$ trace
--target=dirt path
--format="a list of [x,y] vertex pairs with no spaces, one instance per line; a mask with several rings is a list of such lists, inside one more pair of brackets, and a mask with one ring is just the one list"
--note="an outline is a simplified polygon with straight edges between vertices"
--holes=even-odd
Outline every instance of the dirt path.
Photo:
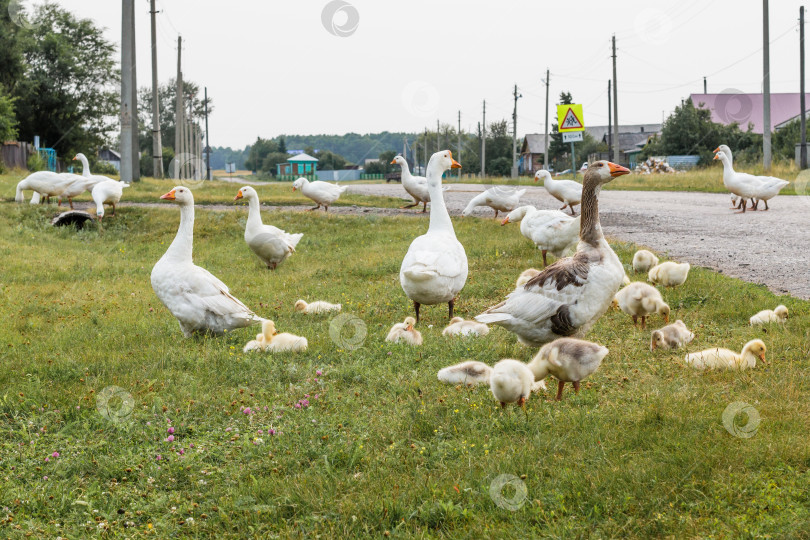
[[[764,284],[775,293],[810,299],[810,231],[807,216],[810,211],[810,198],[799,196],[781,196],[770,201],[771,210],[734,214],[727,194],[676,192],[603,191],[600,196],[600,215],[605,234],[620,240],[633,242],[667,254],[672,258],[715,269],[725,274],[751,282]],[[444,197],[451,215],[459,215],[469,200],[487,186],[471,184],[451,184]],[[349,184],[351,193],[406,198],[405,190],[399,184]],[[355,206],[333,206],[329,212],[341,215],[363,214],[425,216],[411,209],[406,210]],[[560,204],[541,187],[531,186],[520,202],[544,209],[559,208]],[[265,211],[303,211],[311,206],[262,206]],[[495,216],[490,208],[477,208],[473,215],[481,217]],[[238,207],[231,205],[209,205],[205,208],[217,210],[232,210]],[[165,206],[159,204],[122,202],[121,206]]]

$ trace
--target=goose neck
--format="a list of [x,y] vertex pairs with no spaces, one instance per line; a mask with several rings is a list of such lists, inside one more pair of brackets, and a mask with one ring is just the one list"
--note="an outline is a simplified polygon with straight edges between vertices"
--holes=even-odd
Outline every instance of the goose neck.
[[260,213],[260,204],[257,196],[252,196],[248,198],[249,211],[247,220],[250,225],[262,225]]
[[603,237],[600,223],[598,205],[598,196],[602,185],[597,181],[592,180],[590,181],[586,180],[582,192],[581,211],[580,234],[580,239],[594,247],[598,247]]
[[428,179],[428,191],[430,195],[431,206],[430,207],[430,223],[428,232],[450,232],[454,234],[453,226],[444,201],[441,183],[441,172],[435,174],[439,175],[438,181],[432,182]]
[[186,261],[190,262],[192,259],[193,233],[194,223],[194,208],[192,204],[185,204],[180,207],[181,218],[176,236],[166,253],[164,257],[180,261]]

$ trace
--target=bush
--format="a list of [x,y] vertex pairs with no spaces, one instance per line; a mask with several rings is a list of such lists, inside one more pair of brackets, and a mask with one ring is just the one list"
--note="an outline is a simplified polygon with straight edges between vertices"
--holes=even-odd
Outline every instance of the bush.
[[27,163],[27,167],[29,171],[33,172],[42,171],[47,169],[47,163],[45,159],[38,153],[34,153],[28,158]]
[[97,161],[91,168],[92,174],[108,175],[112,175],[116,176],[119,175],[119,171],[111,164],[107,162],[101,161]]

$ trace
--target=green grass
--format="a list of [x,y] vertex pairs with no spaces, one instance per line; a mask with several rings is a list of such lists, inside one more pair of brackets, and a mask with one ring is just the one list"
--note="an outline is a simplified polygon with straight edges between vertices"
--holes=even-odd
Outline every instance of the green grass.
[[[233,199],[241,186],[240,184],[214,180],[209,182],[184,181],[183,185],[189,186],[193,191],[196,204],[234,204]],[[125,191],[122,200],[126,202],[151,203],[160,203],[159,197],[181,182],[173,179],[158,180],[153,178],[142,178],[141,182],[134,182]],[[267,182],[257,187],[262,204],[287,206],[315,204],[299,191],[292,191],[292,182]],[[402,206],[404,198],[368,196],[347,193],[340,197],[333,206],[354,206],[396,208]],[[30,173],[23,171],[16,171],[10,174],[0,175],[0,200],[14,201],[16,184]],[[81,201],[92,200],[86,191],[75,200]],[[26,190],[26,199],[30,200],[31,192]]]
[[[121,537],[380,537],[515,538],[545,537],[810,538],[810,447],[807,443],[810,304],[696,267],[683,287],[662,291],[671,307],[698,335],[690,350],[719,345],[737,349],[754,336],[766,340],[770,365],[743,372],[700,373],[682,366],[683,352],[649,351],[649,332],[634,329],[628,316],[613,310],[601,319],[588,338],[611,348],[603,364],[575,396],[568,387],[564,401],[553,403],[551,393],[530,398],[527,418],[517,409],[500,410],[487,388],[455,388],[436,381],[438,368],[472,358],[491,363],[507,356],[527,361],[533,353],[500,327],[481,339],[448,340],[439,335],[446,321],[446,306],[423,307],[422,348],[384,343],[388,328],[412,312],[398,282],[399,264],[411,240],[426,230],[427,219],[274,212],[273,224],[305,235],[294,255],[275,272],[265,270],[243,242],[244,212],[197,211],[195,261],[222,279],[241,300],[284,330],[308,337],[309,351],[296,355],[243,354],[241,350],[257,328],[236,331],[219,338],[183,339],[174,319],[155,297],[149,282],[150,270],[173,238],[179,218],[178,208],[122,208],[101,234],[94,226],[80,232],[47,226],[55,209],[0,203],[0,298],[2,366],[0,373],[0,537],[97,537],[104,528]],[[468,319],[506,295],[522,269],[540,264],[538,253],[513,227],[501,227],[493,220],[470,218],[454,221],[469,258],[470,277],[456,307]],[[365,323],[368,336],[354,351],[329,339],[330,316],[299,316],[291,307],[298,297],[339,302]],[[736,438],[724,429],[720,415],[737,400],[752,404],[763,419],[754,438]],[[496,506],[488,492],[492,481],[501,474],[523,476],[528,498],[516,512]],[[134,409],[118,422],[99,413],[96,398],[112,385],[132,395]],[[747,327],[748,316],[782,302],[792,311],[787,326]],[[613,244],[623,261],[629,262],[635,246]],[[175,427],[174,442],[166,442],[168,426]],[[122,400],[116,397],[108,406],[118,412]],[[309,399],[309,408],[294,408],[301,399]]]

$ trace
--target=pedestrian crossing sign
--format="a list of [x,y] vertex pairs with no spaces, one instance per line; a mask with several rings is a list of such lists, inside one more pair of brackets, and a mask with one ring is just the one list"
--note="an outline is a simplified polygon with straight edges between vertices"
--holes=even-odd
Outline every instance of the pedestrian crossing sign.
[[585,128],[583,119],[582,104],[566,104],[557,106],[558,131],[562,133],[568,132],[583,131]]

